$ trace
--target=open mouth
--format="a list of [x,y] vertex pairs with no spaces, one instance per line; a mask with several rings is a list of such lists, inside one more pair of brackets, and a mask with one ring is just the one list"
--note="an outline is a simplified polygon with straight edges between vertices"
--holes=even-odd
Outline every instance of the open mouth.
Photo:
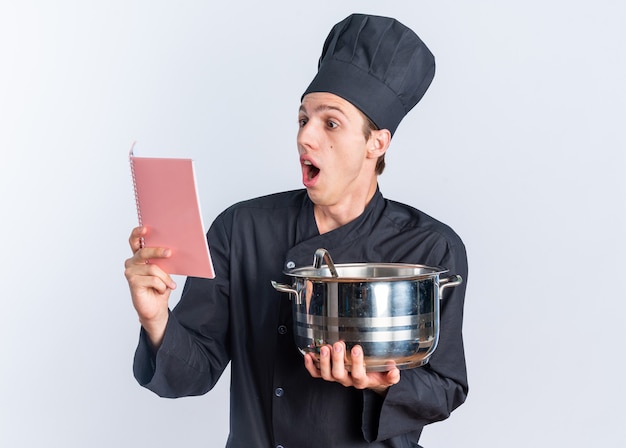
[[308,160],[303,161],[304,169],[304,173],[307,180],[312,180],[319,174],[320,170],[319,168],[312,164],[312,162]]

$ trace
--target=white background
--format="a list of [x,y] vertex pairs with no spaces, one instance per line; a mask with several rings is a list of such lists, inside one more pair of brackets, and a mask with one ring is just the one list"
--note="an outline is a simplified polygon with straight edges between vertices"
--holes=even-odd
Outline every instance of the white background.
[[467,402],[446,421],[428,426],[420,442],[427,447],[622,447],[626,445],[623,368],[625,240],[626,5],[618,0],[438,1],[202,1],[1,1],[0,6],[0,206],[1,214],[0,445],[4,447],[117,447],[224,446],[228,430],[228,373],[206,397],[164,400],[135,384],[130,367],[139,329],[123,275],[129,230],[137,223],[126,151],[136,139],[138,155],[195,158],[206,225],[222,210],[238,200],[301,186],[295,143],[297,109],[301,93],[313,77],[323,41],[332,26],[353,11],[393,16],[414,29],[437,55],[437,74],[431,89],[401,125],[392,144],[380,186],[387,197],[409,203],[451,225],[467,243],[470,265],[464,329],[471,391]]

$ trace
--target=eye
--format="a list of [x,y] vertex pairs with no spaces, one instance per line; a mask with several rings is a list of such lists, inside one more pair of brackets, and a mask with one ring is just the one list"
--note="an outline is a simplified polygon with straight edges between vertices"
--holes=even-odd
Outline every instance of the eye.
[[338,127],[338,123],[332,120],[328,120],[327,125],[329,128],[333,129]]
[[308,120],[306,118],[302,117],[301,116],[298,120],[298,124],[300,128],[304,127],[306,124]]

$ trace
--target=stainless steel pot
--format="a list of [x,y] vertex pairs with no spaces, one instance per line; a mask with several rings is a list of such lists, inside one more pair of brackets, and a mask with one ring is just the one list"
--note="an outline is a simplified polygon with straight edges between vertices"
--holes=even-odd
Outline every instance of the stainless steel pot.
[[274,289],[293,295],[293,313],[295,342],[302,354],[312,353],[319,364],[320,347],[344,340],[347,350],[346,366],[349,371],[351,365],[350,350],[355,345],[362,346],[367,371],[388,371],[388,362],[393,361],[401,370],[426,364],[437,346],[439,335],[439,301],[445,288],[456,286],[463,281],[458,274],[440,279],[440,275],[448,271],[444,268],[413,264],[391,263],[372,263],[334,264],[326,249],[317,249],[312,266],[289,270],[284,273],[294,279],[291,286],[272,282]]

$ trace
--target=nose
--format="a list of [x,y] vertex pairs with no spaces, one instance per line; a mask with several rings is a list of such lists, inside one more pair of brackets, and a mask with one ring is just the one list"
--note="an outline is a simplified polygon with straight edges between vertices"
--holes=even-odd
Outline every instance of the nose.
[[310,121],[300,126],[298,131],[297,138],[297,144],[299,152],[302,153],[307,151],[312,150],[317,148],[318,140],[318,134],[315,128],[315,124]]

